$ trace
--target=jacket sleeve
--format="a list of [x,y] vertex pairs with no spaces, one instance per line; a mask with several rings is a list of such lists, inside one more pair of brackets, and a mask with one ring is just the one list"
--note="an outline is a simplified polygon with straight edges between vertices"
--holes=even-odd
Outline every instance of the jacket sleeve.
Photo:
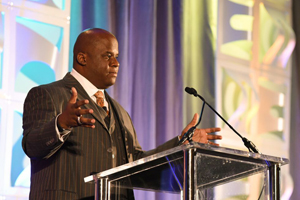
[[24,106],[23,119],[23,133],[22,146],[25,153],[31,158],[47,158],[54,154],[63,144],[58,138],[55,121],[57,114],[58,114],[53,101],[52,97],[46,89],[42,87],[37,87],[30,90],[25,100]]

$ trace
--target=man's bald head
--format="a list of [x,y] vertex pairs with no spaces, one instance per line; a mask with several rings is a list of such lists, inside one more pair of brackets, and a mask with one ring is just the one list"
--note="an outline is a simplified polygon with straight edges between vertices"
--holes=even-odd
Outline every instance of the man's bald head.
[[118,50],[118,44],[117,40],[114,35],[107,31],[102,29],[94,28],[83,31],[78,37],[74,46],[73,55],[74,53],[73,64],[73,68],[98,88],[101,89],[105,89],[114,84],[116,80],[119,67],[119,63],[117,59],[119,53]]
[[80,33],[80,35],[78,36],[73,49],[73,66],[74,68],[75,64],[81,64],[76,62],[78,61],[76,58],[79,52],[87,53],[90,49],[93,49],[93,47],[97,42],[101,42],[101,40],[107,40],[107,39],[112,37],[115,38],[115,36],[109,32],[103,29],[97,28],[90,28],[92,29],[87,29]]

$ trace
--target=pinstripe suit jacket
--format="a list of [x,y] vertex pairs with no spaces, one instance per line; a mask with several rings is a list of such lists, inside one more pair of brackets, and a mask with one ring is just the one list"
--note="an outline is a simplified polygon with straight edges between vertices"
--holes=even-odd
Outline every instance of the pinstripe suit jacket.
[[[36,87],[30,90],[27,96],[24,104],[23,123],[23,137],[22,144],[24,152],[31,158],[31,182],[30,199],[83,199],[94,195],[94,185],[84,183],[84,177],[88,176],[92,172],[99,172],[107,169],[111,167],[108,163],[111,158],[111,154],[107,150],[107,141],[104,140],[103,134],[109,134],[108,129],[96,106],[76,79],[68,73],[63,79],[49,84]],[[80,127],[74,127],[63,143],[57,137],[55,120],[58,114],[62,112],[71,96],[71,87],[75,87],[78,93],[78,100],[87,99],[91,102],[82,108],[94,109],[94,113],[88,117],[96,118],[95,129]],[[105,95],[115,108],[120,120],[120,125],[124,138],[127,160],[130,162],[136,159],[162,151],[175,146],[179,139],[175,138],[153,150],[144,152],[138,142],[136,134],[131,120],[127,112],[114,100],[107,94]],[[115,123],[115,119],[111,119],[111,124]]]

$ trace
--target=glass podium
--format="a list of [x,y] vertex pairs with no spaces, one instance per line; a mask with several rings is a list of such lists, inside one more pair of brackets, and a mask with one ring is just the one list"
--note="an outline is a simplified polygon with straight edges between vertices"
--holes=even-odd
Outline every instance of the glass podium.
[[[115,199],[115,196],[127,190],[134,189],[176,193],[184,200],[191,200],[198,199],[200,200],[215,199],[215,194],[210,195],[211,191],[218,186],[228,184],[237,180],[244,179],[260,173],[260,194],[257,199],[280,200],[280,167],[289,163],[288,159],[238,150],[197,143],[192,143],[180,146],[122,165],[84,178],[85,183],[95,183],[95,199],[100,200],[108,200]],[[232,190],[238,189],[233,187]]]

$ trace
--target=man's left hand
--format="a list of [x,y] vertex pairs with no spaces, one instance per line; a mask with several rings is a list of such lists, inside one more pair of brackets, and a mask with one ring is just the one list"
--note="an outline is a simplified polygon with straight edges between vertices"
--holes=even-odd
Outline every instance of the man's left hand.
[[[220,128],[216,128],[215,126],[215,128],[197,129],[194,130],[194,134],[192,138],[193,141],[201,143],[206,143],[218,146],[220,145],[209,140],[218,140],[222,139],[222,136],[213,134],[212,133],[218,132],[222,129]],[[181,139],[186,132],[192,127],[196,125],[199,117],[200,116],[196,113],[193,118],[192,120],[185,128],[182,132],[180,138]],[[184,144],[188,143],[188,141],[187,140]]]

